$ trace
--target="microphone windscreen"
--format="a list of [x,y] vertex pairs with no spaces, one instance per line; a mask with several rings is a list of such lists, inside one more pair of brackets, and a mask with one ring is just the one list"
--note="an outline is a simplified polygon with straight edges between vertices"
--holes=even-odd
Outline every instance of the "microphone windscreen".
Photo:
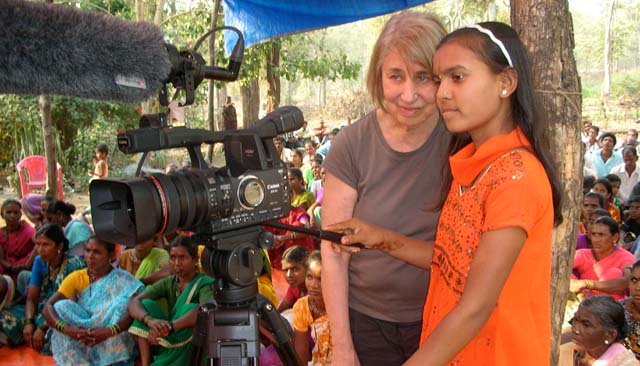
[[160,29],[152,24],[131,22],[109,15],[90,12],[66,6],[18,0],[0,0],[0,84],[0,93],[8,94],[53,95],[66,95],[98,100],[134,103],[142,101],[157,94],[170,73],[171,65]]

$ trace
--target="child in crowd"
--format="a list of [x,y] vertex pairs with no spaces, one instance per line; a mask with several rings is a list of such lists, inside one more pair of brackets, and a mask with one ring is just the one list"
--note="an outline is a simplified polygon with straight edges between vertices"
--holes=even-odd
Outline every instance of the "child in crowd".
[[97,145],[95,152],[96,159],[92,159],[94,169],[89,171],[89,175],[91,176],[91,180],[96,179],[102,179],[108,177],[108,159],[107,161],[108,153],[108,146],[102,143]]
[[[305,285],[308,291],[308,295],[299,299],[295,304],[293,308],[293,317],[292,321],[295,332],[294,341],[295,349],[304,365],[310,362],[315,366],[325,366],[331,363],[333,345],[332,344],[328,318],[326,314],[325,305],[323,299],[321,283],[322,262],[320,251],[316,250],[309,255],[308,262],[308,268],[305,281]],[[309,343],[309,332],[315,344],[312,349]]]
[[622,222],[625,218],[626,201],[620,199],[620,189],[622,181],[618,175],[614,174],[610,174],[604,177],[611,183],[612,189],[612,201],[614,205],[618,208],[621,215]]
[[592,191],[599,193],[605,197],[605,206],[604,208],[608,210],[612,218],[618,223],[622,222],[620,210],[613,204],[613,189],[611,183],[605,178],[601,178],[596,180]]
[[306,295],[305,278],[306,278],[309,252],[306,248],[297,245],[289,248],[283,253],[282,260],[282,270],[289,287],[285,296],[278,308],[278,312],[282,312],[293,307],[294,303],[301,297]]
[[587,225],[586,229],[586,233],[582,233],[578,235],[576,250],[581,249],[591,249],[592,245],[589,234],[591,229],[591,227],[594,221],[603,216],[611,217],[610,213],[606,210],[602,208],[597,208],[592,212],[590,217],[590,221]]

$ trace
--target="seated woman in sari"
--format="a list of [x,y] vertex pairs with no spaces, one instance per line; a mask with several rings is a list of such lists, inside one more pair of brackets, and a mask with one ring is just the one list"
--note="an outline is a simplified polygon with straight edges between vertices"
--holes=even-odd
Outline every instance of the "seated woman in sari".
[[0,274],[7,274],[11,276],[14,283],[17,275],[23,269],[29,260],[34,247],[34,243],[32,239],[35,233],[35,229],[22,219],[22,206],[20,202],[14,199],[6,199],[0,208],[0,215],[7,225],[0,229]]
[[166,250],[156,247],[155,244],[159,238],[157,235],[156,237],[137,244],[132,248],[126,250],[121,253],[118,260],[118,266],[131,274],[145,285],[150,285],[171,274],[171,270],[169,262],[169,255]]
[[58,289],[64,278],[75,271],[85,267],[83,259],[67,256],[68,242],[61,227],[55,224],[46,224],[39,228],[35,235],[35,246],[37,255],[33,264],[27,292],[26,304],[5,308],[0,314],[0,333],[7,335],[11,345],[15,346],[25,343],[43,354],[50,354],[50,338],[52,332],[46,323],[42,315],[42,310],[46,302]]
[[60,224],[64,229],[65,235],[69,241],[69,256],[82,256],[84,253],[85,245],[87,241],[92,235],[92,229],[88,224],[80,220],[72,219],[72,215],[76,212],[76,207],[72,204],[57,200],[53,200],[47,207],[46,212],[46,218],[48,222]]
[[[175,239],[170,250],[170,262],[173,268],[175,275],[167,277],[146,288],[143,293],[132,299],[128,311],[135,320],[128,332],[136,336],[143,366],[154,365],[188,365],[191,351],[191,339],[197,316],[197,310],[200,304],[212,299],[212,293],[211,284],[215,281],[206,275],[198,272],[197,267],[199,261],[197,246],[190,237],[182,236]],[[168,302],[169,314],[165,313],[156,301],[164,298]],[[151,346],[160,346],[153,349],[153,363],[151,363],[152,353]]]
[[111,262],[114,258],[115,244],[93,237],[87,242],[85,254],[87,268],[73,273],[63,281],[58,290],[49,300],[44,307],[43,314],[49,326],[56,329],[51,340],[53,356],[57,365],[91,365],[95,366],[114,365],[133,365],[133,361],[135,342],[126,330],[132,322],[127,310],[131,297],[143,289],[143,285],[128,272],[111,266]]
[[573,266],[573,273],[570,286],[572,292],[582,292],[587,296],[605,292],[620,301],[624,296],[624,288],[620,291],[612,291],[603,282],[623,277],[623,268],[634,263],[634,255],[616,245],[619,238],[619,225],[611,217],[601,216],[591,226],[591,235],[592,249],[580,249],[576,251]]

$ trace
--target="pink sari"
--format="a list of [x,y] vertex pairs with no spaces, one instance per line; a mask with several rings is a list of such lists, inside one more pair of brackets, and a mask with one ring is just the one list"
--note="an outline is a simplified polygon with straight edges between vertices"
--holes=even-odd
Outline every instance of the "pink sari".
[[[5,227],[0,230],[0,246],[4,248],[5,260],[12,265],[20,265],[26,263],[34,247],[33,238],[35,234],[35,230],[31,225],[24,221],[20,221],[20,228],[16,231],[9,233]],[[4,273],[5,271],[1,264],[0,267],[0,273]]]
[[[595,260],[591,249],[581,249],[576,251],[573,266],[573,273],[579,275],[578,279],[600,281],[604,281],[622,277],[623,275],[623,268],[634,263],[635,259],[634,255],[622,248],[616,247],[613,253],[598,261]],[[618,300],[624,298],[624,293],[601,293],[597,291],[593,291],[586,290],[585,294],[589,296],[597,294],[607,294]]]

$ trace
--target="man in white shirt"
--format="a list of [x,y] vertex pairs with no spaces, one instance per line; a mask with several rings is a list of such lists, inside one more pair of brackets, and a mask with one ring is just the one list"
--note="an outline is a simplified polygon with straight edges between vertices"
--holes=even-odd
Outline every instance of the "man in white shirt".
[[632,146],[623,147],[622,154],[624,163],[616,166],[611,170],[611,174],[615,174],[621,179],[621,183],[618,195],[623,204],[626,204],[631,194],[633,188],[640,180],[640,172],[637,165],[638,157],[636,149]]
[[274,144],[280,156],[281,162],[282,160],[285,164],[286,163],[290,161],[291,151],[290,149],[285,147],[285,139],[281,136],[276,136],[274,139]]

